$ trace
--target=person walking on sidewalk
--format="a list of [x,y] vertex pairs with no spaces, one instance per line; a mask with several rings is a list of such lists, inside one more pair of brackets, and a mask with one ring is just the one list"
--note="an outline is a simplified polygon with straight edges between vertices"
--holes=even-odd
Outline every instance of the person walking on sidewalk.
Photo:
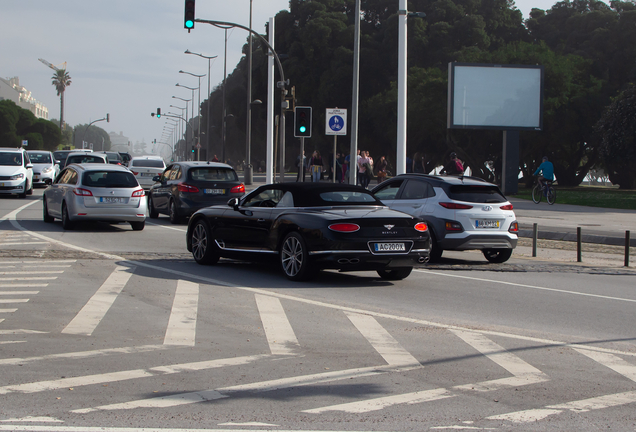
[[312,182],[320,182],[323,167],[323,163],[319,150],[315,150],[309,162],[310,170],[312,178]]

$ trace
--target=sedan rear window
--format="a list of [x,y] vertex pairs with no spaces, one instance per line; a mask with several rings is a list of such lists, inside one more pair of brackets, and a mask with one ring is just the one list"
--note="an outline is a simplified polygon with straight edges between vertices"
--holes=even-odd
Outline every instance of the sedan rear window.
[[499,203],[507,201],[497,186],[479,185],[472,186],[464,185],[458,185],[449,187],[449,198],[453,200],[475,203]]
[[348,204],[381,205],[374,196],[369,193],[350,191],[332,191],[328,192],[324,192],[319,195],[325,204],[335,205]]
[[238,177],[235,171],[231,169],[226,168],[204,167],[197,167],[189,170],[189,179],[196,181],[238,181]]
[[137,180],[133,174],[129,172],[109,171],[90,171],[84,173],[82,182],[84,186],[91,187],[118,188],[131,188],[139,186]]
[[133,160],[132,162],[132,166],[135,167],[139,167],[160,168],[165,168],[165,164],[164,164],[163,160],[155,159],[156,160],[150,159],[146,159],[142,160]]

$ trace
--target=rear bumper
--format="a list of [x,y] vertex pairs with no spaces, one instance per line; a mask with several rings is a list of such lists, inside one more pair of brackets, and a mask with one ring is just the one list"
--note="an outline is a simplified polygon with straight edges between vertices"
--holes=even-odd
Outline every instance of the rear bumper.
[[74,221],[94,221],[117,222],[141,222],[146,220],[147,208],[146,200],[142,198],[138,206],[129,208],[119,207],[110,208],[104,207],[97,208],[93,207],[85,207],[82,203],[74,202],[72,206],[69,204],[69,218]]
[[334,269],[342,271],[378,270],[405,267],[414,267],[423,266],[429,259],[429,249],[421,249],[408,254],[394,255],[375,255],[369,252],[361,251],[344,251],[336,253],[325,253],[325,252],[310,254],[312,264],[321,269]]
[[446,237],[438,242],[441,249],[448,250],[473,250],[496,249],[515,249],[519,237],[515,234],[505,232],[494,234],[476,234],[468,232],[453,234],[447,234]]

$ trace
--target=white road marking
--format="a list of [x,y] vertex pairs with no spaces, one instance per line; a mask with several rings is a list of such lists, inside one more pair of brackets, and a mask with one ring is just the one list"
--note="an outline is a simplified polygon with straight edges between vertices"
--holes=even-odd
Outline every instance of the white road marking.
[[12,313],[17,311],[19,309],[15,308],[17,309],[12,309],[0,308],[0,313]]
[[0,359],[0,365],[20,365],[39,361],[48,360],[77,359],[85,359],[93,357],[100,357],[115,354],[132,354],[156,351],[169,349],[170,348],[162,345],[142,345],[144,346],[116,348],[67,353],[53,354],[39,356],[20,358],[14,358]]
[[[0,425],[0,431],[21,432],[235,432],[239,429],[221,429],[217,428],[213,429],[190,429],[173,428],[167,429],[162,427],[158,428],[144,427],[140,428],[124,427],[78,427],[74,426],[32,425]],[[289,429],[287,430],[277,430],[277,432],[333,432],[331,431],[323,431],[312,429]],[[240,429],[241,432],[271,432],[271,429]],[[351,432],[363,432],[361,431],[348,431]]]
[[19,261],[9,261],[4,263],[9,264],[34,264],[38,266],[36,267],[49,267],[50,265],[46,263],[52,263],[54,264],[50,266],[56,266],[56,264],[61,263],[74,263],[78,261],[73,259],[74,260],[43,260],[39,261],[31,260],[23,261],[25,260]]
[[164,345],[177,345],[194,346],[195,342],[197,318],[197,312],[199,296],[199,284],[194,283],[182,280],[178,280],[172,308],[164,340]]
[[[240,392],[264,392],[334,381],[382,374],[388,372],[405,372],[412,368],[396,368],[392,366],[379,366],[344,370],[272,380],[203,391],[176,394],[163,397],[150,398],[127,402],[70,411],[74,413],[87,413],[105,410],[124,410],[142,407],[147,408],[160,408],[175,407],[228,397],[233,393]],[[263,359],[269,355],[262,355]]]
[[349,319],[360,332],[369,342],[372,346],[384,359],[389,365],[400,366],[421,366],[420,362],[399,344],[400,343],[391,336],[372,316],[360,314],[345,313]]
[[18,330],[0,330],[0,335],[9,335],[28,334],[45,334],[49,332],[47,332],[32,330],[20,329],[16,329]]
[[636,382],[636,366],[631,364],[617,356],[612,354],[593,351],[577,348],[573,348],[578,352],[607,367],[622,375],[632,381]]
[[189,371],[197,371],[236,365],[242,365],[246,364],[269,357],[269,355],[255,355],[251,356],[204,361],[148,368],[82,376],[20,384],[10,385],[0,387],[0,394],[20,393],[27,394],[36,393],[64,388],[76,387],[117,382],[141,378],[173,374]]
[[[0,344],[11,344],[24,343],[27,341],[1,341]],[[1,323],[4,320],[0,320]]]
[[290,324],[283,308],[278,298],[256,294],[255,298],[257,306],[270,349],[272,355],[290,355],[297,354],[300,347],[300,345]]
[[47,265],[45,264],[41,265],[37,264],[39,265],[22,265],[22,268],[39,268],[43,267],[52,268],[69,268],[73,266],[69,265],[59,265],[53,264]]
[[0,304],[19,303],[25,303],[29,301],[29,299],[0,299]]
[[48,271],[12,271],[0,272],[0,276],[17,275],[22,275],[41,274],[60,274],[65,272],[63,271],[52,271],[46,270]]
[[115,269],[104,283],[87,303],[66,327],[61,332],[67,334],[77,334],[90,336],[108,311],[134,272],[134,268],[118,266]]
[[48,244],[48,242],[40,241],[30,241],[32,242],[27,241],[24,241],[20,242],[0,242],[0,246],[12,246],[27,245],[44,244]]
[[319,414],[330,411],[336,411],[359,414],[383,409],[398,404],[413,404],[427,402],[454,397],[456,397],[443,387],[437,389],[427,390],[404,394],[378,398],[330,406],[301,411],[305,413]]
[[167,229],[183,232],[187,232],[187,230],[169,226],[148,222],[148,220],[146,220],[146,224],[155,226]]
[[565,290],[529,285],[511,282],[500,281],[461,275],[443,273],[427,270],[417,269],[414,271],[448,277],[472,280],[476,281],[500,284],[538,290],[554,292],[573,295],[587,297],[597,298],[618,301],[636,303],[636,299],[631,299],[608,296]]
[[228,422],[226,423],[220,423],[217,425],[222,426],[242,426],[240,427],[254,426],[275,427],[279,427],[279,425],[266,423],[256,422],[250,422],[238,423],[232,422]]
[[525,423],[536,422],[544,419],[552,415],[558,414],[562,412],[562,410],[548,409],[541,408],[543,409],[535,409],[515,412],[491,416],[486,418],[489,420],[503,420],[515,423]]
[[37,417],[27,416],[29,417],[19,418],[15,418],[3,420],[0,420],[2,422],[31,422],[52,423],[63,423],[63,421],[52,417],[44,417],[46,416]]
[[[0,291],[0,295],[36,295],[40,292],[38,291]],[[1,289],[3,287],[1,286],[0,286]],[[0,300],[1,303],[3,301],[1,300]]]
[[45,283],[43,284],[0,284],[0,288],[26,288],[43,287],[47,287],[49,283]]
[[39,280],[55,280],[58,278],[56,277],[3,277],[5,278],[0,278],[0,281],[20,281]]
[[37,201],[32,201],[24,205],[13,211],[2,217],[0,217],[0,222],[4,221],[5,220],[15,219],[17,214],[18,214],[23,210],[28,207],[37,203],[41,201],[39,200],[35,200]]

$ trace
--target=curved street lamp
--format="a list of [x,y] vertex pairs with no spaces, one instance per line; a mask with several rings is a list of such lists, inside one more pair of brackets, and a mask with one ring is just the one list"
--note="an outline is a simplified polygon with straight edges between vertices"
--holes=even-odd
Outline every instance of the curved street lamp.
[[[180,70],[179,73],[181,73],[193,76],[198,78],[198,111],[197,109],[198,117],[198,142],[200,145],[201,139],[200,141],[201,131],[201,110],[200,89],[201,86],[200,81],[201,77],[205,77],[205,74],[199,75],[191,73],[186,71]],[[197,157],[199,154],[199,152],[197,152]],[[196,158],[199,159],[199,157]]]
[[[194,91],[198,89],[198,87],[191,87],[183,85],[182,85],[178,83],[175,85],[178,87],[182,87],[188,89],[192,91],[192,99],[191,97],[192,105],[192,109],[190,119],[192,122],[192,137],[194,141],[194,122],[192,121],[194,117]],[[186,129],[186,133],[187,135],[187,131]]]

